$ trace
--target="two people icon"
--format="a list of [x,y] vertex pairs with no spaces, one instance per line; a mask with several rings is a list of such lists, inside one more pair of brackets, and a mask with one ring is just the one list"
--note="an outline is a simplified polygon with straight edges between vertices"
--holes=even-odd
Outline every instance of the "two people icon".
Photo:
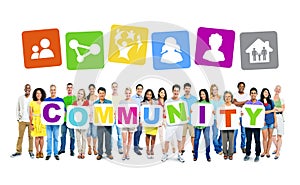
[[44,38],[40,40],[40,45],[42,49],[39,53],[40,48],[36,45],[32,46],[32,50],[33,52],[31,56],[32,61],[33,60],[38,59],[49,58],[53,58],[54,56],[53,50],[49,49],[50,43],[49,39],[45,38]]
[[258,60],[261,61],[261,57],[261,55],[263,59],[262,60],[265,61],[266,61],[267,57],[266,57],[268,53],[265,47],[264,46],[259,54],[256,50],[256,48],[253,48],[252,54],[253,60],[254,61],[256,61],[257,58],[256,58],[258,55]]

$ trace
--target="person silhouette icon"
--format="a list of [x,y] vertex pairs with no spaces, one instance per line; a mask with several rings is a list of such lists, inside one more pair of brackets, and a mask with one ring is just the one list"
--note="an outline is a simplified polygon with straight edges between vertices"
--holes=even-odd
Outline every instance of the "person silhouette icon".
[[39,54],[38,50],[39,52],[39,47],[36,45],[35,44],[32,48],[33,54],[32,52],[31,58],[32,60],[37,59],[39,59]]
[[167,39],[166,37],[164,44],[162,48],[161,55],[162,53],[161,62],[164,63],[172,64],[177,63],[183,61],[183,59],[181,53],[180,47],[177,43],[176,39],[172,37],[168,37]]
[[40,42],[40,46],[43,48],[40,53],[39,58],[53,58],[54,56],[53,51],[47,47],[51,46],[50,45],[50,41],[46,38],[43,38]]
[[225,59],[223,52],[219,51],[220,46],[222,45],[223,39],[221,35],[217,33],[213,34],[211,34],[209,38],[209,43],[211,50],[207,50],[204,54],[202,58],[211,62],[217,62],[224,61]]

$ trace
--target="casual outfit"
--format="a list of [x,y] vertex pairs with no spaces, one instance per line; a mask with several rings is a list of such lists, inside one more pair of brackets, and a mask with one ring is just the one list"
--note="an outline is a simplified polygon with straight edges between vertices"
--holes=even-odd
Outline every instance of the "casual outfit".
[[[274,114],[272,113],[268,113],[270,114],[265,114],[265,121],[266,125],[261,129],[264,130],[268,128],[272,129],[273,127],[274,129],[274,121],[275,123]],[[271,104],[265,103],[262,104],[265,106],[265,111],[267,111],[272,110],[275,106],[274,102],[275,101],[271,100]]]
[[[212,126],[212,130],[213,134],[212,138],[215,151],[217,154],[221,154],[219,153],[222,152],[222,138],[221,133],[217,127],[217,117],[215,113],[214,118],[214,122]],[[214,107],[214,111],[216,112],[219,107],[224,104],[223,98],[221,96],[220,98],[217,102],[217,100],[210,100],[210,102]]]
[[[273,133],[273,135],[282,135],[280,136],[284,135],[284,123],[283,112],[276,112],[277,124],[277,128],[274,128]],[[283,105],[285,104],[283,99],[278,99],[280,100],[274,101],[275,107],[280,108],[282,108],[282,104]]]
[[189,96],[191,97],[187,98],[184,96],[181,97],[181,99],[187,103],[188,113],[190,120],[189,118],[188,123],[184,124],[183,128],[183,132],[182,136],[186,138],[187,130],[189,130],[189,133],[192,138],[195,137],[194,128],[192,124],[191,123],[191,107],[196,101],[197,103],[197,98],[195,96],[191,95]]
[[31,136],[35,137],[46,136],[46,125],[44,125],[41,121],[41,113],[40,104],[39,104],[35,101],[31,101],[30,104],[30,108],[32,108],[32,117],[33,131],[31,131]]
[[[142,133],[142,129],[143,129],[141,125],[137,125],[139,126],[137,127],[135,132],[134,133],[134,150],[137,154],[141,155],[141,152],[138,150],[140,149],[139,145],[140,137]],[[136,101],[136,103],[140,106],[143,99],[143,97],[136,94],[137,95],[133,95],[132,98],[132,100]]]

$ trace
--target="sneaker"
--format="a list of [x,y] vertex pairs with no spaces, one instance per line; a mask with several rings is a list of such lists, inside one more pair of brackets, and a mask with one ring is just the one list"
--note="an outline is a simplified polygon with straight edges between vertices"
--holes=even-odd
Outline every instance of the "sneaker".
[[123,154],[123,152],[122,148],[119,148],[118,150],[119,154]]
[[222,155],[223,155],[223,151],[221,151],[217,154]]
[[244,161],[248,161],[250,158],[247,154],[244,158]]
[[181,157],[182,156],[178,154],[178,158],[177,158],[179,162],[183,163],[184,162],[186,161]]
[[17,153],[17,152],[13,154],[9,157],[13,158],[19,156],[21,156],[21,153]]
[[112,157],[114,156],[110,155],[107,157],[111,160],[114,158]]
[[49,160],[51,156],[46,156],[45,160]]
[[61,149],[58,153],[58,155],[63,154],[61,153],[65,153],[65,151],[61,151]]
[[138,155],[142,155],[142,153],[138,150],[133,151]]
[[186,150],[181,150],[181,155],[183,155],[185,151]]
[[54,156],[56,160],[59,160],[59,156],[57,155]]
[[163,154],[162,158],[161,159],[162,162],[165,162],[168,158],[168,154]]
[[70,154],[70,156],[74,156],[75,155],[74,151],[71,151]]
[[246,153],[246,148],[242,148],[242,152],[245,153]]
[[143,148],[139,146],[138,147],[139,150],[143,150]]
[[98,155],[96,158],[97,160],[101,160],[102,159],[102,155]]
[[32,160],[34,157],[34,153],[33,152],[29,152],[29,155]]
[[258,162],[259,160],[259,156],[256,156],[254,160],[254,162]]

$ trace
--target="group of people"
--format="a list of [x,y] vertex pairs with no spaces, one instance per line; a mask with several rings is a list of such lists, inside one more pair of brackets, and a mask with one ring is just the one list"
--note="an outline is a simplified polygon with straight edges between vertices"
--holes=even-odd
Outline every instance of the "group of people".
[[[176,144],[178,153],[177,160],[184,163],[183,154],[185,150],[186,137],[188,132],[191,139],[193,160],[197,162],[199,150],[199,142],[202,131],[204,136],[206,158],[209,163],[212,160],[210,154],[210,130],[212,130],[212,140],[215,152],[220,155],[224,155],[224,159],[232,160],[234,152],[236,154],[236,143],[239,130],[241,131],[241,150],[245,154],[244,161],[250,160],[252,136],[254,134],[255,146],[255,162],[259,161],[259,157],[270,157],[270,150],[273,141],[276,149],[271,153],[275,155],[274,159],[278,159],[280,155],[280,151],[282,143],[282,137],[284,133],[284,123],[283,114],[285,107],[284,100],[280,97],[281,85],[275,86],[275,94],[272,100],[270,92],[267,88],[263,88],[260,95],[255,87],[251,88],[249,94],[245,92],[245,82],[239,82],[237,86],[238,92],[234,94],[230,91],[226,91],[220,96],[217,84],[211,84],[209,91],[203,88],[199,92],[198,97],[191,95],[191,84],[186,82],[183,86],[184,95],[180,96],[181,87],[177,84],[172,86],[172,94],[171,98],[167,98],[167,93],[166,89],[162,87],[157,91],[157,99],[152,89],[147,89],[143,95],[144,86],[141,84],[136,85],[136,93],[133,95],[131,87],[126,87],[124,91],[124,95],[119,94],[117,81],[111,84],[112,94],[106,96],[106,89],[103,87],[99,87],[96,94],[96,88],[93,83],[88,86],[89,92],[88,96],[84,89],[79,89],[76,96],[73,93],[73,83],[68,83],[66,89],[68,94],[63,98],[57,97],[55,84],[50,86],[50,97],[46,98],[46,93],[44,89],[40,88],[36,88],[30,97],[31,89],[30,83],[25,85],[25,94],[19,97],[17,107],[17,119],[19,126],[19,135],[17,143],[16,152],[10,156],[15,157],[22,155],[22,144],[24,133],[27,126],[28,130],[29,147],[28,151],[31,158],[44,158],[43,150],[44,144],[44,137],[47,137],[46,161],[50,159],[53,151],[55,159],[59,161],[59,155],[65,153],[66,145],[66,135],[68,130],[70,135],[70,155],[75,156],[75,134],[79,159],[84,159],[86,152],[86,146],[88,146],[88,155],[97,155],[96,159],[101,160],[104,154],[103,145],[105,145],[105,153],[107,158],[113,159],[112,150],[112,131],[115,127],[118,137],[117,145],[118,149],[118,153],[122,155],[122,160],[130,160],[130,151],[133,139],[133,151],[138,155],[142,155],[140,143],[140,138],[143,132],[145,133],[146,153],[148,159],[154,158],[154,149],[156,141],[156,136],[158,133],[162,152],[162,156],[161,161],[166,161],[169,157],[168,151],[170,143],[174,154],[176,150]],[[88,129],[76,129],[68,128],[66,122],[66,116],[62,125],[44,125],[41,120],[41,108],[40,106],[42,101],[58,101],[64,103],[66,112],[68,106],[72,105],[83,106],[88,106],[92,109],[95,104],[113,104],[115,111],[119,104],[156,105],[162,106],[163,110],[163,122],[156,127],[144,127],[141,122],[136,128],[132,127],[124,127],[120,128],[115,124],[112,126],[95,126],[93,123],[93,113],[89,114],[89,124]],[[217,126],[216,110],[222,106],[229,107],[242,107],[246,104],[257,105],[263,105],[265,108],[265,119],[263,128],[244,128],[242,125],[242,112],[240,118],[240,129],[230,130],[219,130]],[[188,118],[188,123],[176,125],[169,125],[165,123],[166,113],[164,107],[167,102],[185,101],[187,105],[189,117],[190,119],[192,111],[191,108],[194,103],[199,102],[213,105],[214,109],[212,113],[215,117],[212,126],[194,126]],[[58,150],[59,127],[61,132],[61,136],[60,149]],[[262,143],[263,147],[263,152],[261,152],[261,142],[260,138],[261,132],[263,137]],[[33,153],[33,136],[34,139],[36,154]]]

